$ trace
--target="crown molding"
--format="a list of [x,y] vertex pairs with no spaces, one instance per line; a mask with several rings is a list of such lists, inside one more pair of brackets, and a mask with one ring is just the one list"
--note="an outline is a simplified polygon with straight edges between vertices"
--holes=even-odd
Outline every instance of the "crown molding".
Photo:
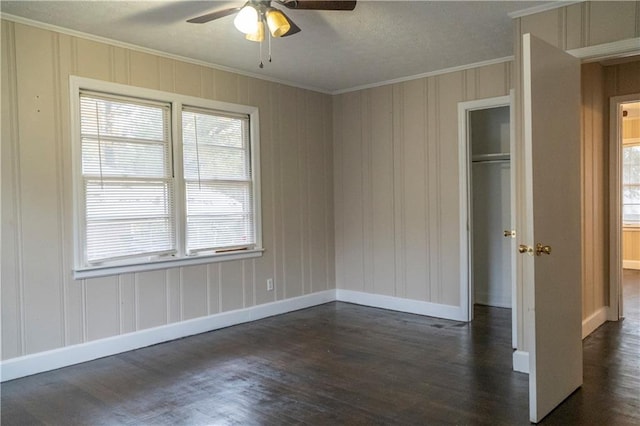
[[15,23],[27,25],[42,29],[56,32],[75,37],[81,38],[135,51],[154,55],[166,58],[223,71],[234,73],[239,75],[308,90],[325,94],[331,94],[331,91],[312,86],[302,85],[298,83],[249,72],[213,63],[199,60],[152,49],[129,43],[91,34],[33,20],[26,18],[4,13],[0,13],[1,20],[7,20]]
[[581,3],[585,2],[585,0],[575,0],[573,1],[554,1],[536,6],[535,6],[521,10],[508,13],[508,16],[513,19],[519,18],[543,12],[569,6],[574,4]]
[[500,58],[477,62],[459,66],[447,68],[429,72],[408,76],[390,80],[357,86],[350,88],[338,90],[331,92],[332,95],[336,95],[372,88],[410,81],[425,78],[461,71],[463,71],[480,67],[514,61],[514,55]]
[[576,57],[582,59],[583,62],[594,62],[606,60],[612,58],[621,58],[638,55],[640,54],[640,37],[635,37],[637,38],[625,39],[608,43],[569,50],[566,52]]

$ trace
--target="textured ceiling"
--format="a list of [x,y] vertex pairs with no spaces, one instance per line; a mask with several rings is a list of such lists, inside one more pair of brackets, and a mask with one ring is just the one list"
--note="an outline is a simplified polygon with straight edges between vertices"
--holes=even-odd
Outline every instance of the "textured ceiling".
[[[515,1],[447,1],[443,2],[421,1],[359,1],[353,12],[293,10],[284,9],[290,18],[302,29],[301,33],[285,38],[272,40],[272,62],[259,69],[259,43],[246,41],[233,25],[233,15],[205,24],[188,24],[187,19],[220,9],[241,6],[243,1],[1,1],[2,13],[33,20],[169,53],[248,73],[332,93],[357,87],[512,55],[512,23],[507,13],[549,2]],[[268,45],[265,41],[263,48],[265,59]]]

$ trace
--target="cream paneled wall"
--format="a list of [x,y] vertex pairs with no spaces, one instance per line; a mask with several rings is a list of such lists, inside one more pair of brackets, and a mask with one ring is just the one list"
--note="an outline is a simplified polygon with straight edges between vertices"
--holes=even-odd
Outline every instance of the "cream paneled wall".
[[640,269],[640,231],[636,229],[625,229],[623,232],[622,244],[623,262],[627,263],[624,267],[632,269]]
[[604,68],[598,63],[582,64],[581,72],[582,110],[582,231],[583,235],[582,254],[583,275],[582,292],[582,304],[583,318],[587,317],[602,307],[608,305],[609,258],[608,239],[608,168],[607,162],[609,146],[605,139],[604,123],[609,120],[605,105],[609,101],[605,100],[604,81]]
[[457,105],[460,101],[507,95],[511,86],[511,61],[497,64],[334,96],[335,221],[336,225],[336,280],[338,288],[399,297],[455,306],[460,306],[459,186]]
[[[332,105],[330,96],[84,39],[2,20],[2,295],[2,360],[212,314],[334,288]],[[73,229],[71,154],[69,122],[69,74],[259,107],[260,117],[263,242],[266,250],[261,258],[170,269],[76,281],[72,279]],[[276,291],[266,292],[266,278],[274,278]]]

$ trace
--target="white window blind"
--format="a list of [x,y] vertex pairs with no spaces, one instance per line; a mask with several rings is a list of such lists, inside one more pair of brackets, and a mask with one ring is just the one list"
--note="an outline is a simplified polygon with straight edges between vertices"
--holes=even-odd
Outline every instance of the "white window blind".
[[221,251],[234,249],[253,248],[256,243],[253,195],[253,183],[250,156],[249,115],[237,115],[196,108],[184,107],[182,113],[183,163],[185,186],[186,210],[186,253],[191,254],[204,251]]
[[640,144],[623,145],[623,223],[626,225],[640,226]]
[[173,202],[174,198],[172,171],[169,105],[151,102],[137,101],[87,92],[80,92],[81,161],[84,196],[84,264],[91,265],[110,260],[176,253],[176,234]]

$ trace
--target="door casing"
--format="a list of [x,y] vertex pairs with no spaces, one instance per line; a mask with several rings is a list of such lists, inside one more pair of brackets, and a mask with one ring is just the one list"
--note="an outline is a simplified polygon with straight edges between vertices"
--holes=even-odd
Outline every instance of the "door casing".
[[622,119],[620,115],[620,106],[626,103],[640,101],[640,93],[628,95],[610,97],[610,133],[609,144],[610,148],[609,157],[609,248],[609,308],[607,312],[607,321],[619,321],[623,316],[622,285],[622,234],[623,230],[622,221],[622,202],[621,198],[622,188],[622,166],[621,162],[622,150],[622,138],[621,131]]
[[[462,310],[466,315],[466,321],[473,321],[474,287],[473,283],[472,212],[471,192],[470,178],[472,169],[469,124],[469,113],[473,111],[508,106],[510,113],[510,162],[510,215],[511,229],[515,229],[516,208],[515,185],[516,171],[513,153],[515,148],[514,110],[513,105],[514,91],[510,90],[510,95],[463,102],[458,103],[459,166],[460,174],[460,255],[461,262],[460,277],[460,284],[461,301],[464,305]],[[517,298],[519,291],[516,287],[516,263],[515,239],[511,238],[511,287],[512,309],[512,348],[517,347]]]

